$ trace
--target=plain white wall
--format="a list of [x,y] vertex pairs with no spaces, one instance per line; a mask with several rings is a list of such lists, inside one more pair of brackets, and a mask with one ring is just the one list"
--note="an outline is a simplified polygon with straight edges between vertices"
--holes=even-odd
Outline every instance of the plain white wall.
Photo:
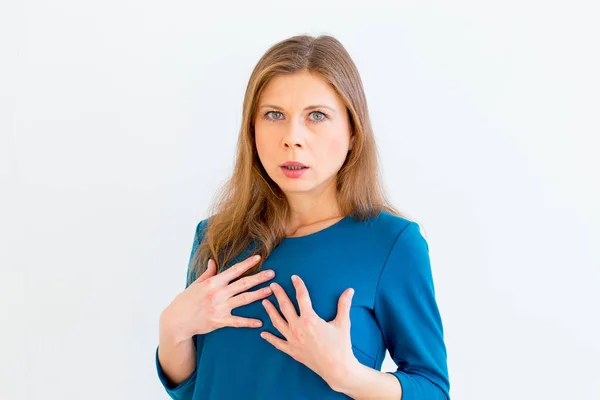
[[[600,293],[600,203],[598,146],[600,97],[597,7],[583,2],[479,1],[377,3],[360,6],[345,2],[255,2],[251,5],[127,0],[97,2],[32,0],[3,2],[0,8],[0,245],[0,399],[167,399],[155,374],[154,358],[159,313],[183,287],[195,224],[205,216],[212,197],[231,172],[245,86],[254,65],[271,44],[295,34],[333,34],[347,47],[362,76],[378,143],[385,182],[395,204],[422,224],[430,245],[437,296],[444,323],[453,400],[600,399]],[[388,357],[383,369],[394,368]]]

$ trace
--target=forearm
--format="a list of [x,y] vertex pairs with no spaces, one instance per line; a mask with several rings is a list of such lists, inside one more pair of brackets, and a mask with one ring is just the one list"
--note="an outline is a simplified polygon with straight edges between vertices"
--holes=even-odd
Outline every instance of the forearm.
[[161,367],[168,380],[175,386],[182,382],[192,374],[196,367],[196,353],[194,344],[192,338],[178,342],[165,333],[161,332],[159,336],[158,358]]
[[401,400],[402,396],[402,388],[397,378],[391,374],[379,371],[359,363],[357,363],[345,376],[336,388],[333,389],[338,392],[343,393],[352,398],[358,400]]

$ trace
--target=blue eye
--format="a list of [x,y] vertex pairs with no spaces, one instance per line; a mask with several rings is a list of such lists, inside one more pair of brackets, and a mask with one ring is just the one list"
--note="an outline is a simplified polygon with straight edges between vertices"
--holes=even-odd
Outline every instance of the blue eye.
[[[264,118],[272,122],[275,122],[283,119],[283,113],[279,111],[269,111],[264,114]],[[311,122],[315,123],[319,123],[324,121],[328,119],[329,118],[327,114],[321,111],[314,111],[309,114],[310,115],[316,115],[320,116],[315,119],[310,119]],[[280,115],[280,118],[275,117],[274,119],[273,116],[275,115]]]
[[323,116],[315,120],[312,121],[317,122],[321,122],[327,119],[327,115],[324,113],[320,111],[315,111],[310,114],[313,114],[321,115]]
[[[270,111],[266,113],[265,114],[264,116],[268,118],[266,119],[272,120],[274,119],[267,117],[267,116],[272,113],[278,114],[282,114],[281,112],[277,111]],[[276,118],[273,120],[278,120],[280,118]]]

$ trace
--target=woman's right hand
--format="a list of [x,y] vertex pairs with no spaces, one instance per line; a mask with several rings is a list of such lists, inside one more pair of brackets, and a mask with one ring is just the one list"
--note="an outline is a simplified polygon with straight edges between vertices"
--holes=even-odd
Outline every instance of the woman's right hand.
[[240,276],[247,270],[256,264],[260,258],[255,259],[254,255],[216,275],[215,261],[210,258],[206,271],[202,274],[173,300],[167,308],[161,313],[159,325],[160,335],[165,335],[177,343],[184,341],[197,334],[205,334],[223,327],[262,327],[262,322],[258,319],[245,318],[231,315],[231,310],[264,298],[272,294],[271,288],[267,287],[250,292],[245,292],[251,288],[274,277],[274,271],[268,270],[240,279],[233,283],[228,283]]

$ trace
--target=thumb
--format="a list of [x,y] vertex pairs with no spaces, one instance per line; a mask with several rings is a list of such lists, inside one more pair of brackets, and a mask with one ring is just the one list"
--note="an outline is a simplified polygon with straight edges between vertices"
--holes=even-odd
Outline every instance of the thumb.
[[214,260],[213,259],[209,259],[206,270],[196,279],[196,282],[202,282],[211,277],[215,275],[216,269],[216,264]]
[[349,329],[351,324],[350,317],[350,311],[353,297],[354,293],[354,289],[350,288],[343,293],[340,297],[338,303],[338,312],[336,317],[336,321],[337,325],[344,328]]

